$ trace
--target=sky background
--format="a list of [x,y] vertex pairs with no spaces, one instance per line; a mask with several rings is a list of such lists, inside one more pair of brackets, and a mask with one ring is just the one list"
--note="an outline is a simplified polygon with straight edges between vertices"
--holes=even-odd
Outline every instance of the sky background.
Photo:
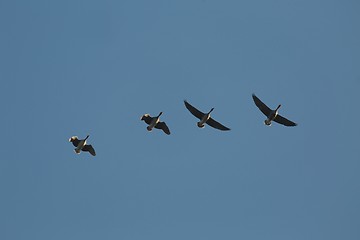
[[[356,0],[289,0],[223,1],[201,0],[164,1],[66,0],[59,1],[37,0],[30,1],[0,0],[0,98],[1,102],[0,175],[0,240],[33,240],[124,239],[128,240],[239,239],[255,240],[360,239],[360,129],[359,125],[360,81],[360,2]],[[274,124],[269,128],[263,124],[265,117],[252,102],[252,92],[273,109],[281,102],[280,114],[300,124],[292,128]],[[214,107],[212,117],[233,130],[223,132],[206,126],[203,130],[196,127],[196,120],[183,105],[184,98],[204,112]],[[149,133],[140,118],[145,112],[156,116],[160,111],[171,132],[170,137],[157,129]],[[83,138],[88,134],[97,154],[96,158],[87,153],[75,154],[68,140],[73,134]]]

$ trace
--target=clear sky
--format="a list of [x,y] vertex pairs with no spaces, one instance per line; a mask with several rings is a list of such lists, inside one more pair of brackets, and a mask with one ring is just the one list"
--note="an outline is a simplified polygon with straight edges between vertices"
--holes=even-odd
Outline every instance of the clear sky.
[[[0,240],[77,240],[81,239],[172,240],[192,239],[196,240],[241,239],[253,240],[360,239],[360,112],[360,2],[356,0],[262,0],[236,1],[190,0],[168,1],[64,0],[60,1],[36,0],[29,1],[1,0],[0,5],[0,98],[1,102],[0,219]],[[262,124],[265,118],[251,100],[252,92],[273,108],[282,103],[280,114],[300,124],[292,128],[274,124],[270,128]],[[197,129],[195,118],[184,108],[183,99],[205,112],[214,107],[212,117],[232,129],[227,133],[208,127]],[[161,112],[172,133],[169,137],[159,130],[148,132],[140,117],[145,113],[156,115]],[[88,134],[97,154],[96,158],[87,153],[75,154],[68,140],[73,134],[83,138]]]

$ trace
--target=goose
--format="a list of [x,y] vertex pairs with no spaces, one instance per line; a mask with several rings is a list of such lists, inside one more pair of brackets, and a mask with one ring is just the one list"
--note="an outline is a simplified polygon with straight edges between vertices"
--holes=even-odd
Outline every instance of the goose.
[[267,116],[267,118],[264,122],[265,125],[270,126],[272,121],[274,121],[280,124],[287,126],[297,126],[297,123],[295,123],[285,118],[278,114],[278,111],[281,106],[281,104],[278,105],[276,109],[273,110],[271,109],[265,104],[254,94],[252,94],[252,97],[256,105],[265,116]]
[[231,129],[227,127],[214,120],[215,119],[211,118],[210,114],[214,109],[215,108],[211,108],[211,109],[208,113],[204,113],[200,111],[194,107],[185,100],[184,101],[185,107],[196,117],[201,120],[198,123],[197,121],[197,125],[199,128],[203,128],[205,127],[205,123],[209,125],[214,128],[224,131],[230,130]]
[[94,148],[93,149],[92,145],[86,145],[89,135],[87,135],[85,139],[83,139],[79,140],[77,136],[72,136],[69,140],[69,142],[73,142],[72,143],[76,148],[74,149],[75,153],[80,154],[81,151],[86,151],[90,153],[91,155],[96,156],[96,154]]
[[148,131],[152,131],[153,128],[161,129],[168,135],[170,135],[170,131],[168,127],[165,122],[160,122],[160,116],[161,116],[163,112],[160,112],[158,116],[154,117],[152,117],[148,114],[144,114],[141,118],[141,120],[148,124],[147,129]]

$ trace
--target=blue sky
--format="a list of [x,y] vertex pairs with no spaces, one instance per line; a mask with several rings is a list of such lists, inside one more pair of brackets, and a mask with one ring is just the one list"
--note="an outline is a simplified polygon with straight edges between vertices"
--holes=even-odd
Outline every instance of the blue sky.
[[[2,0],[0,4],[0,98],[1,102],[0,221],[0,238],[8,240],[19,239],[130,239],[208,239],[277,239],[360,239],[360,156],[359,152],[360,54],[360,1],[294,1],[213,1],[209,0],[179,1],[15,1]],[[298,123],[298,127],[290,128],[275,124],[267,128],[263,123],[265,118],[250,99],[253,92],[272,108],[282,103],[281,114]],[[233,130],[224,132],[208,127],[197,129],[196,119],[183,107],[184,98],[204,112],[216,108],[211,116]],[[169,137],[160,131],[147,132],[145,124],[139,120],[143,113],[155,115],[161,112],[172,133]],[[84,153],[76,155],[67,139],[74,135],[87,136],[97,152],[96,158]]]

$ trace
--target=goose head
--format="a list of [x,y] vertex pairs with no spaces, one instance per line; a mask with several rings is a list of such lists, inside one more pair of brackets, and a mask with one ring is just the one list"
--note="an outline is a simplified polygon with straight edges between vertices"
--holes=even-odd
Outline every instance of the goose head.
[[277,108],[274,110],[277,112],[281,106],[281,104],[279,104]]
[[164,113],[162,112],[161,111],[157,117],[158,118]]

